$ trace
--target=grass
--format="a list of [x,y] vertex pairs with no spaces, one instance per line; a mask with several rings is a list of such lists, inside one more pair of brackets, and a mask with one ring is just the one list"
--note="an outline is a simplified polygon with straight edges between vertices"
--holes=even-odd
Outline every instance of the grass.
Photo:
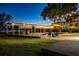
[[13,55],[11,56],[20,56],[18,55],[23,56],[35,56],[40,55],[41,49],[41,47],[45,46],[49,44],[57,42],[55,40],[51,40],[42,38],[28,38],[16,37],[2,36],[0,36],[0,55],[7,56],[8,55],[9,56]]

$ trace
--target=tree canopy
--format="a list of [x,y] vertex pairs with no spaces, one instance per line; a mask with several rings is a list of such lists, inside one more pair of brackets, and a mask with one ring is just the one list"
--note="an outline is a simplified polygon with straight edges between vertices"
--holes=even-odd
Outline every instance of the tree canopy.
[[8,21],[12,19],[12,16],[4,13],[0,13],[0,29],[3,29],[4,28],[4,24]]
[[75,14],[72,12],[76,12],[77,8],[76,5],[77,7],[77,3],[48,3],[48,4],[43,10],[41,13],[41,15],[45,21],[47,18],[54,21],[54,22],[57,21],[61,21],[61,17],[63,17],[67,20],[69,16],[69,14]]

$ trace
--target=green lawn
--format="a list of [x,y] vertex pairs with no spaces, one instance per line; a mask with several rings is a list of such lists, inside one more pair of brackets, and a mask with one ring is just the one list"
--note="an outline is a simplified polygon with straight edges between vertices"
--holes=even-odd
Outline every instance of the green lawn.
[[39,55],[41,51],[41,47],[45,46],[49,44],[57,42],[58,41],[56,41],[52,39],[53,40],[41,38],[28,38],[16,37],[2,36],[0,36],[0,55],[6,55],[4,56],[10,55],[14,56],[19,55],[23,55],[21,56],[25,55],[28,56]]

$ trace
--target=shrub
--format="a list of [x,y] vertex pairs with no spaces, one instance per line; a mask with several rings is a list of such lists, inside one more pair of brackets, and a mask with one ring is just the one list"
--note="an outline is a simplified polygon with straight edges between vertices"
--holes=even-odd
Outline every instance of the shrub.
[[53,28],[52,32],[60,32],[60,30],[54,29]]
[[69,32],[74,33],[79,33],[79,28],[73,28],[69,29]]

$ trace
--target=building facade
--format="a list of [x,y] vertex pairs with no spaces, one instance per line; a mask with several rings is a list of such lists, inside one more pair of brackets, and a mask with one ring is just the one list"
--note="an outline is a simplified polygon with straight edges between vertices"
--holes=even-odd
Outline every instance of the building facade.
[[5,33],[10,34],[15,34],[22,35],[20,34],[25,35],[32,33],[40,33],[52,31],[54,27],[50,25],[42,25],[30,24],[18,23],[8,23],[7,22],[6,27],[7,32]]

